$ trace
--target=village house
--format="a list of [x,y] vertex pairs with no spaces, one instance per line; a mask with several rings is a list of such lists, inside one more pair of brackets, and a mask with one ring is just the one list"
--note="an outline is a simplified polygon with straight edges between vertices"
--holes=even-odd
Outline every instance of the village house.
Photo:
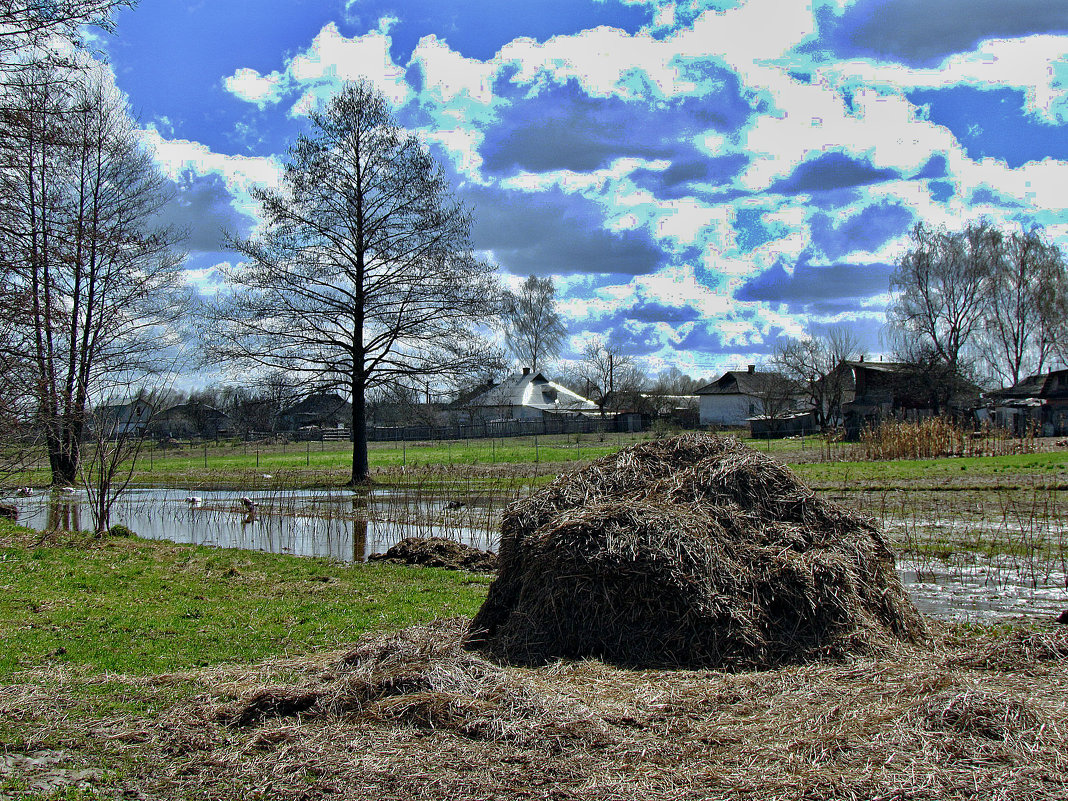
[[170,438],[183,439],[195,437],[207,439],[216,439],[222,436],[229,436],[234,433],[234,428],[228,415],[217,409],[196,400],[171,407],[153,415],[149,425],[150,434],[157,438]]
[[1068,436],[1068,368],[1027,377],[1011,387],[986,393],[991,415],[995,423],[1017,434],[1024,434],[1030,425],[1041,436]]
[[292,432],[307,428],[332,429],[349,429],[352,423],[352,404],[334,393],[317,392],[309,395],[297,404],[282,411],[279,415],[279,430]]
[[154,413],[154,406],[143,397],[136,397],[116,404],[105,405],[94,408],[90,417],[90,430],[93,436],[108,439],[131,436],[140,437],[145,433]]
[[475,392],[449,405],[459,424],[507,419],[522,420],[538,420],[557,415],[573,416],[580,415],[592,415],[598,413],[597,404],[565,387],[546,378],[542,373],[523,368],[522,372],[510,376],[498,384],[490,383],[482,386]]
[[[950,376],[939,373],[924,374],[920,366],[902,362],[872,362],[861,359],[856,361],[843,361],[829,380],[839,381],[841,388],[841,421],[847,437],[853,439],[857,438],[865,427],[878,425],[882,420],[889,419],[916,421],[941,414],[971,417],[979,397],[979,387],[957,376]],[[941,406],[934,400],[934,396],[941,396]]]
[[788,392],[778,390],[785,386],[786,379],[780,373],[769,371],[757,371],[755,365],[749,365],[746,371],[729,371],[715,381],[699,389],[695,393],[699,399],[699,423],[704,426],[740,427],[748,425],[750,418],[767,415],[777,416],[786,412],[793,406],[793,400]]

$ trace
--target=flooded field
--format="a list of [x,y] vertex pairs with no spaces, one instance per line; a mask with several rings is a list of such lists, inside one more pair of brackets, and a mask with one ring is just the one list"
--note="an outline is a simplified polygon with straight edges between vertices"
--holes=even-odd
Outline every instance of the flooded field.
[[[385,488],[370,490],[224,490],[132,489],[123,495],[113,512],[112,523],[122,523],[141,537],[185,543],[359,562],[407,537],[445,537],[485,550],[496,550],[500,515],[515,493],[464,493],[462,501],[451,493]],[[896,549],[900,576],[920,610],[937,618],[981,622],[1015,618],[1048,619],[1068,607],[1068,529],[1043,501],[1001,500],[983,506],[969,499],[968,506],[937,517],[931,505],[862,505],[879,522]],[[19,509],[19,522],[36,530],[87,528],[91,522],[83,493],[45,493],[2,499]]]
[[[370,554],[381,553],[405,537],[445,537],[489,551],[496,548],[496,529],[501,511],[509,499],[487,494],[458,502],[439,494],[386,489],[354,492],[341,490],[253,490],[242,492],[222,490],[192,492],[172,489],[131,489],[122,495],[112,512],[112,522],[124,525],[143,538],[217,547],[245,549],[300,556],[332,558],[348,562],[365,561]],[[42,531],[57,528],[76,530],[92,525],[84,493],[48,493],[6,499],[18,508],[20,524]]]

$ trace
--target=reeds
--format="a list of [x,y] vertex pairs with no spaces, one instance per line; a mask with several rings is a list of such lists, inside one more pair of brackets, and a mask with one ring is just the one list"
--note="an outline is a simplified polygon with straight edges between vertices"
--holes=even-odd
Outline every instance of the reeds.
[[899,459],[926,459],[951,457],[999,456],[1022,453],[1034,453],[1036,448],[1036,430],[1032,426],[1021,436],[1014,436],[1005,429],[985,423],[978,430],[941,417],[933,417],[918,421],[884,420],[876,426],[865,427],[861,433],[857,457],[863,461]]

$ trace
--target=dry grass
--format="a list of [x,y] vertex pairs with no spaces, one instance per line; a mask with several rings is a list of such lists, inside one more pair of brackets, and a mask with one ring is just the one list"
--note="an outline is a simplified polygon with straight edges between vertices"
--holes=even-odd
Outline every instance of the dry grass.
[[692,434],[630,447],[599,460],[580,472],[560,476],[544,489],[509,506],[502,523],[499,574],[473,624],[472,644],[513,663],[536,664],[555,658],[594,657],[630,666],[667,667],[764,668],[814,658],[870,651],[898,639],[921,639],[925,627],[896,575],[890,549],[870,521],[818,497],[785,466],[731,438]]
[[[101,720],[90,731],[96,755],[112,761],[131,758],[122,786],[146,798],[518,799],[541,798],[608,801],[612,799],[1065,799],[1068,793],[1068,627],[979,637],[957,629],[937,628],[927,646],[899,645],[875,656],[749,672],[624,670],[593,661],[559,662],[535,669],[498,666],[461,649],[465,621],[452,620],[391,635],[367,636],[353,649],[258,665],[136,680],[108,676],[110,682],[129,681],[131,695],[194,681],[208,689],[200,697],[142,717]],[[0,712],[8,716],[64,709],[62,699],[43,697],[42,691],[9,687],[0,694]]]
[[457,570],[491,573],[497,571],[498,563],[496,554],[478,549],[462,543],[439,537],[420,538],[416,537],[408,537],[392,546],[383,554],[372,554],[367,561],[419,566],[436,567]]
[[940,416],[915,422],[909,421],[885,420],[875,427],[866,427],[861,433],[858,456],[861,461],[900,459],[929,459],[949,457],[1001,456],[1022,453],[1034,453],[1038,448],[1035,427],[1030,427],[1023,436],[1018,437],[1006,430],[986,423],[979,431]]

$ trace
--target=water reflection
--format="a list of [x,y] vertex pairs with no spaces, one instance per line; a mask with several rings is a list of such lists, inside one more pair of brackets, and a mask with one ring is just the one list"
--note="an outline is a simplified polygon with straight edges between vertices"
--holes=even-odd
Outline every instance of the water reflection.
[[[265,551],[271,553],[330,558],[349,562],[366,560],[370,554],[382,552],[406,536],[443,536],[485,549],[495,547],[495,532],[472,524],[477,514],[464,519],[443,511],[447,501],[440,497],[421,497],[417,503],[391,492],[363,491],[358,493],[295,491],[240,493],[225,491],[202,491],[195,497],[174,489],[132,489],[120,498],[112,514],[112,521],[125,525],[141,537],[217,547]],[[22,525],[41,530],[81,530],[81,521],[87,518],[87,500],[83,493],[12,498]]]
[[[68,494],[61,495],[53,493],[48,497],[46,523],[42,530],[55,531],[61,530],[76,531],[81,531],[81,514],[83,502],[73,499]],[[19,522],[23,525],[38,528],[23,519],[23,513],[20,508]]]

